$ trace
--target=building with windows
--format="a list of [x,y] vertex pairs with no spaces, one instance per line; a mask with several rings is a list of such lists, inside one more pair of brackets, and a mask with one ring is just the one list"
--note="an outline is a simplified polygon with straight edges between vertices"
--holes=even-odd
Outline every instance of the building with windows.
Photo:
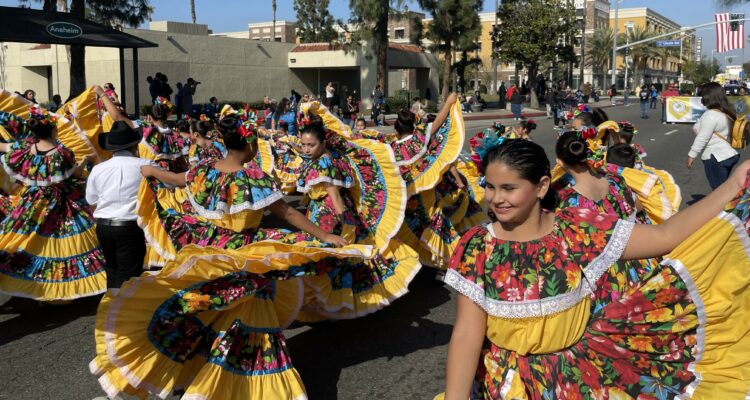
[[602,80],[602,66],[594,65],[591,56],[587,55],[594,32],[600,30],[606,30],[610,29],[610,23],[609,19],[610,7],[608,0],[576,0],[574,6],[576,11],[577,31],[574,49],[578,61],[577,66],[573,68],[572,72],[571,87],[576,88],[582,87],[583,83],[590,83],[595,88],[602,89],[607,86],[608,79]]
[[298,42],[296,34],[295,21],[288,21],[283,20],[275,22],[275,35],[273,35],[273,40],[270,38],[272,37],[271,32],[274,28],[274,22],[268,22],[252,23],[248,24],[249,38],[253,40],[267,41],[273,41],[287,43],[296,43]]
[[[641,46],[630,48],[627,55],[628,61],[627,66],[622,53],[618,55],[616,62],[617,67],[618,87],[623,87],[626,74],[628,86],[632,88],[645,84],[654,84],[661,86],[678,81],[682,64],[688,60],[695,60],[695,41],[694,30],[663,37],[659,41],[671,41],[677,44],[672,47],[657,47],[657,41],[650,42]],[[681,25],[647,7],[633,8],[619,9],[617,26],[619,34],[629,32],[631,38],[647,37],[681,30]],[[614,11],[610,11],[610,22],[614,27]]]

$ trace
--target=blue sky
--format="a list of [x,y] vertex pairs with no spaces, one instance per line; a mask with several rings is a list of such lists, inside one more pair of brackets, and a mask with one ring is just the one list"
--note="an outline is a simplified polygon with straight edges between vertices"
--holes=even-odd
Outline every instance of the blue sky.
[[[215,32],[239,31],[247,29],[247,24],[253,22],[271,21],[272,17],[272,0],[195,0],[196,6],[197,22],[207,24]],[[712,21],[714,12],[725,10],[718,9],[714,0],[621,0],[620,8],[639,7],[648,7],[684,26],[690,26]],[[152,19],[159,20],[190,21],[190,9],[188,0],[152,0],[151,2],[155,9]],[[277,0],[277,20],[294,20],[293,0]],[[331,13],[337,18],[349,18],[349,0],[330,0]],[[703,39],[705,55],[710,56],[710,51],[715,45],[715,35],[712,29],[699,31]],[[740,53],[736,51],[716,56],[724,64],[724,56],[734,56],[733,64],[738,62]],[[484,11],[493,11],[495,0],[484,0]],[[0,6],[17,6],[18,0],[0,0]],[[750,6],[745,5],[730,11],[745,12],[750,18]],[[411,10],[419,10],[415,1],[405,1]],[[750,60],[750,49],[748,49],[745,59]],[[746,33],[750,33],[750,24],[746,24]]]

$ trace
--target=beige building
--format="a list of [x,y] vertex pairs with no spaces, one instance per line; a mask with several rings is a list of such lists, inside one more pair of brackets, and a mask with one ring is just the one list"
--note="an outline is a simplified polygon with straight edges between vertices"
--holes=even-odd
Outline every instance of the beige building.
[[[191,77],[201,82],[194,97],[194,104],[205,103],[214,95],[221,101],[260,101],[266,95],[279,99],[290,94],[292,88],[301,93],[321,94],[328,80],[336,81],[363,95],[364,104],[369,107],[369,94],[376,80],[375,59],[367,59],[363,50],[346,54],[341,49],[320,49],[304,51],[295,43],[273,42],[209,35],[207,26],[162,21],[152,22],[151,30],[125,29],[124,32],[157,44],[157,47],[138,50],[139,104],[149,104],[151,99],[145,77],[161,72],[169,77],[169,82],[176,93],[176,83]],[[69,66],[65,46],[24,43],[1,43],[0,48],[0,87],[13,91],[36,90],[38,101],[46,102],[55,94],[60,94],[64,100],[69,92]],[[389,69],[417,69],[417,81],[437,93],[437,62],[433,55],[420,51],[418,47],[393,44],[389,51]],[[86,80],[89,85],[112,82],[120,94],[123,89],[119,83],[120,73],[119,50],[110,48],[86,47]],[[133,85],[133,60],[131,51],[126,51],[124,60],[126,105],[129,112],[134,112]]]
[[[652,45],[663,55],[646,59],[642,65],[638,66],[638,76],[632,77],[635,67],[632,62],[628,64],[629,72],[628,80],[631,88],[644,83],[651,83],[664,84],[678,81],[681,65],[687,60],[695,60],[694,31],[684,33],[666,37],[658,40],[681,40],[681,47],[672,47],[670,52],[664,53],[664,48],[657,49],[654,41]],[[618,31],[623,32],[640,27],[654,34],[661,34],[681,30],[681,25],[645,6],[640,8],[633,8],[619,9],[618,18]],[[618,68],[619,87],[622,87],[624,76],[624,59],[622,55],[618,55],[616,63]],[[614,11],[610,11],[610,21],[614,26]]]
[[[594,88],[602,88],[606,87],[609,80],[605,82],[600,82],[601,78],[600,74],[595,74],[591,59],[585,54],[588,46],[587,42],[597,30],[606,30],[610,28],[609,16],[610,10],[609,0],[576,0],[574,4],[577,22],[579,27],[577,31],[576,42],[574,49],[578,61],[578,66],[573,69],[572,87],[577,88],[588,82],[592,84]],[[581,81],[581,67],[583,70],[583,78]]]
[[252,23],[248,24],[248,30],[250,39],[264,41],[273,41],[287,43],[298,43],[295,24],[293,21],[280,20],[275,22],[275,35],[273,35],[274,39],[272,40],[271,30],[274,30],[274,25],[272,21],[268,22]]

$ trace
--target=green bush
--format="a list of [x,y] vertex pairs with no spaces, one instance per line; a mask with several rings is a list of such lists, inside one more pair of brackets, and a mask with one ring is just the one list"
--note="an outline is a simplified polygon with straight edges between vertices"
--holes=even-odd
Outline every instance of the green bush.
[[404,98],[399,98],[389,97],[385,99],[385,112],[390,114],[391,113],[396,113],[399,109],[404,108],[409,108],[409,104],[408,100]]

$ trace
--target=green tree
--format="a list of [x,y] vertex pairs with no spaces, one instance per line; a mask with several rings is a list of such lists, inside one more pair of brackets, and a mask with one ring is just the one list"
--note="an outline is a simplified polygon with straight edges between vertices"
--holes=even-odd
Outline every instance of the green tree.
[[531,107],[538,107],[538,100],[535,88],[538,74],[541,65],[545,65],[551,62],[564,62],[575,61],[571,43],[562,39],[574,37],[576,29],[575,12],[572,2],[561,2],[557,0],[504,0],[497,15],[502,22],[493,39],[496,56],[500,61],[508,63],[512,62],[519,66],[524,66],[528,72],[529,82],[528,86],[531,91]]
[[594,31],[592,37],[586,39],[586,49],[587,55],[591,61],[595,69],[599,71],[601,78],[598,85],[602,87],[606,86],[607,79],[606,75],[611,66],[611,58],[614,39],[614,34],[611,28]]
[[683,72],[685,79],[691,81],[697,85],[705,83],[711,82],[720,69],[720,65],[717,59],[707,60],[705,57],[698,61],[689,61],[684,64],[683,68]]
[[329,12],[329,0],[294,0],[294,8],[297,18],[296,27],[298,31],[298,36],[302,43],[311,43],[330,42],[336,39],[337,35],[333,27],[334,23],[334,19]]
[[[478,14],[482,7],[482,0],[419,0],[418,3],[423,10],[431,14],[432,20],[424,33],[424,37],[432,42],[431,49],[442,54],[446,65],[452,67],[443,69],[442,95],[444,99],[448,96],[451,72],[456,71],[459,79],[459,86],[463,89],[465,85],[464,73],[466,68],[477,63],[476,57],[469,57],[469,53],[474,52],[478,47],[476,42],[481,33],[481,23]],[[414,33],[412,40],[421,41],[422,29],[412,29]],[[462,56],[460,60],[453,60],[453,50],[462,50]]]
[[[377,83],[385,94],[387,94],[387,60],[388,38],[388,19],[392,12],[401,6],[404,0],[350,0],[350,8],[351,12],[350,23],[357,28],[351,34],[351,42],[347,43],[345,49],[361,48],[364,42],[371,46],[366,54],[368,58],[373,56],[368,52],[371,48],[375,53],[377,68]],[[362,88],[363,93],[370,89]]]
[[466,92],[466,71],[472,69],[470,68],[480,66],[482,63],[481,59],[475,54],[479,47],[476,43],[472,43],[472,45],[461,49],[461,56],[454,62],[453,67],[458,79],[457,86],[461,92]]
[[[87,19],[119,29],[126,27],[136,27],[150,18],[153,9],[147,0],[70,0],[69,6],[65,0],[52,1],[48,0],[19,0],[21,6],[28,6],[32,1],[43,3],[43,10],[51,12],[68,10],[72,14],[83,19]],[[76,97],[86,89],[85,68],[85,46],[71,45],[68,50],[70,62],[70,86],[69,97]]]

